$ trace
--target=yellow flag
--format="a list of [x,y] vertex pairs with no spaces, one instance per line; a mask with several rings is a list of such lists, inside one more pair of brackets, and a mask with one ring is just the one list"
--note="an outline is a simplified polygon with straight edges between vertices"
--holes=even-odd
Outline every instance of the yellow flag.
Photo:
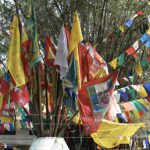
[[101,146],[109,149],[117,146],[121,144],[129,144],[130,142],[130,137],[132,137],[136,132],[139,128],[144,127],[145,127],[145,125],[144,123],[128,124],[120,123],[116,123],[109,121],[107,121],[103,119],[101,124],[97,132],[96,133],[92,133],[91,136],[96,143]]
[[132,110],[133,116],[134,114],[135,119],[138,119],[136,120],[140,119],[140,115],[139,114],[136,110]]
[[79,90],[81,87],[81,79],[80,66],[79,59],[78,50],[78,46],[79,42],[83,40],[82,32],[81,31],[80,22],[79,20],[77,11],[76,10],[74,17],[73,24],[71,32],[71,36],[69,46],[69,55],[73,52],[74,52],[74,56],[76,64],[77,78],[77,82]]
[[3,95],[4,94],[0,93],[0,111],[2,109],[3,103]]
[[112,69],[116,69],[117,65],[117,58],[116,58],[110,62],[110,65],[114,68]]
[[139,89],[139,92],[138,92],[141,98],[144,98],[148,96],[146,91],[144,87],[141,85]]
[[122,32],[126,31],[125,30],[124,26],[120,25],[122,26],[119,26],[119,28],[121,31]]
[[11,26],[10,33],[11,31],[11,38],[10,45],[8,53],[8,56],[7,65],[11,75],[15,82],[17,86],[21,86],[25,84],[26,82],[26,80],[24,72],[22,63],[21,58],[21,44],[20,37],[19,24],[18,17],[16,16],[14,16],[13,19]]
[[142,67],[139,62],[137,65],[136,63],[134,70],[135,68],[135,72],[138,74],[136,75],[142,76],[143,72]]
[[150,107],[148,102],[144,99],[138,99],[139,102],[143,105],[149,110]]
[[146,32],[149,36],[150,34],[150,27]]
[[72,27],[70,40],[69,47],[69,55],[74,51],[77,46],[78,46],[79,42],[83,40],[82,31],[81,30],[80,23],[77,11],[76,10],[74,17],[73,23]]
[[0,116],[0,120],[3,122],[8,123],[12,123],[13,122],[13,118],[12,117],[8,117]]

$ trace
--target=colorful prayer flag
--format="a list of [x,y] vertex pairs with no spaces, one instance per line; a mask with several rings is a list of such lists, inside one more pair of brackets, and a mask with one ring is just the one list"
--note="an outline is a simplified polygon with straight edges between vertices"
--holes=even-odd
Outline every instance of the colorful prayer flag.
[[56,50],[54,45],[51,39],[47,34],[45,37],[45,64],[48,66],[53,66],[54,65],[54,61],[56,58]]
[[117,77],[117,72],[114,73],[106,76],[99,79],[96,79],[91,81],[86,84],[84,84],[80,90],[78,92],[78,100],[79,104],[80,112],[81,119],[84,127],[85,135],[87,135],[90,133],[96,132],[101,120],[104,118],[108,109],[109,104],[112,98],[113,91],[114,87]]

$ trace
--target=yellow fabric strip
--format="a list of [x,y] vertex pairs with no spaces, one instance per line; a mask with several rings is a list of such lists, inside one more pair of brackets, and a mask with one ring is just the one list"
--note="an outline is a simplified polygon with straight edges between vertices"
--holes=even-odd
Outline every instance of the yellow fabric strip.
[[83,40],[82,31],[81,30],[80,23],[77,11],[76,10],[74,17],[73,24],[71,32],[71,35],[69,47],[69,55],[74,51],[72,50],[76,50],[75,49],[79,43],[79,42]]
[[11,40],[9,49],[8,53],[8,57],[7,64],[9,70],[15,82],[18,87],[24,85],[26,82],[26,80],[24,72],[22,63],[21,58],[21,53],[20,55],[21,51],[20,38],[19,23],[18,18],[17,16],[14,16],[13,19],[11,26],[10,33],[11,31]]
[[138,92],[141,98],[144,98],[148,96],[146,91],[144,87],[143,86],[142,84],[139,89],[139,92]]
[[2,109],[3,103],[3,95],[4,94],[0,93],[0,111]]
[[9,117],[0,116],[0,120],[3,122],[8,123],[12,123],[13,122],[13,118]]
[[92,133],[91,136],[96,143],[101,146],[105,148],[112,148],[117,146],[121,144],[129,144],[130,142],[130,137],[132,137],[136,132],[139,128],[144,127],[145,127],[145,124],[143,123],[131,124],[115,123],[110,121],[102,120],[102,122],[97,132],[96,133]]
[[76,69],[77,77],[77,81],[78,89],[81,89],[81,79],[80,66],[78,52],[78,48],[76,47],[74,51],[74,55],[76,64]]
[[116,58],[110,62],[110,65],[114,68],[112,69],[116,69],[117,65],[117,58]]

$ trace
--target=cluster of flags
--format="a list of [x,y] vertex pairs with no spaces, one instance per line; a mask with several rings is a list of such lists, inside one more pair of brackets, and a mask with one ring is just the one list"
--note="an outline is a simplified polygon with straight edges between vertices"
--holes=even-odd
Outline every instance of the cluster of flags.
[[145,83],[140,85],[131,85],[126,87],[120,88],[122,89],[115,90],[114,94],[115,98],[117,101],[118,102],[123,102],[131,100],[131,99],[144,98],[148,97],[150,93],[150,83],[148,82]]
[[126,21],[124,25],[119,26],[119,28],[121,32],[125,32],[126,29],[131,27],[133,24],[135,19],[140,16],[143,15],[144,12],[141,10],[140,10],[135,13],[137,14],[134,14],[131,18]]
[[[149,108],[148,100],[144,99],[150,92],[150,84],[146,83],[139,87],[132,86],[128,88],[118,90],[118,94],[123,100],[128,101],[118,105],[116,100],[118,97],[114,95],[114,91],[118,75],[118,71],[115,71],[109,75],[107,64],[92,46],[89,42],[83,43],[83,38],[80,25],[79,17],[77,12],[75,11],[71,33],[63,24],[60,33],[57,48],[49,35],[45,35],[44,46],[44,54],[41,53],[38,40],[36,20],[35,9],[33,4],[33,0],[30,0],[30,4],[27,19],[27,28],[30,32],[30,38],[27,37],[26,31],[19,18],[15,15],[12,20],[11,27],[11,39],[8,54],[8,60],[7,62],[8,72],[0,76],[0,110],[2,115],[13,116],[13,112],[21,114],[16,119],[16,131],[21,127],[31,127],[30,120],[24,112],[24,106],[35,98],[43,100],[48,100],[48,114],[58,110],[55,108],[58,103],[57,99],[61,91],[58,90],[61,85],[64,93],[63,98],[63,103],[62,108],[65,104],[68,109],[75,111],[79,108],[80,120],[81,121],[84,129],[84,133],[86,136],[91,135],[97,144],[103,145],[105,143],[104,147],[108,147],[111,148],[119,144],[129,143],[129,139],[125,141],[126,136],[131,137],[144,124],[132,124],[132,126],[116,124],[115,123],[103,120],[104,118],[111,121],[116,117],[119,110],[119,106],[124,108],[126,111],[126,117],[130,118],[128,111],[133,111],[133,115],[141,114],[141,110],[147,112]],[[139,48],[139,40],[138,40],[117,58],[113,60],[110,64],[114,69],[123,65],[125,60],[125,55],[131,55],[135,58],[138,58],[137,51]],[[112,135],[118,136],[120,132],[128,129],[132,127],[132,132],[123,135],[123,139],[114,145],[112,142],[102,138],[97,141],[97,136],[102,137],[107,133],[112,139]],[[126,28],[132,25],[135,18],[142,15],[143,11],[138,11],[136,15],[129,19],[125,24]],[[146,44],[149,48],[149,30],[140,38],[140,42]],[[128,103],[129,96],[135,100],[137,94],[142,98]],[[141,61],[141,65],[145,66],[147,62],[149,62],[148,56],[147,59]],[[119,130],[112,134],[112,130],[117,126]],[[62,110],[59,111],[59,116],[56,120],[60,120]],[[37,114],[39,112],[38,108],[41,106],[35,106],[37,110]],[[109,126],[111,131],[107,132],[106,130]],[[36,93],[41,94],[39,98]],[[118,137],[113,140],[114,143],[118,138]],[[136,70],[140,70],[138,66]],[[2,128],[6,125],[4,124]]]
[[149,34],[149,29],[148,29],[145,34],[142,35],[139,40],[135,41],[132,46],[131,46],[124,51],[126,52],[124,52],[118,56],[118,57],[114,59],[109,63],[112,67],[113,69],[117,69],[115,68],[122,66],[125,62],[126,55],[127,56],[131,56],[135,58],[136,60],[138,57],[138,51],[142,42],[144,44],[148,47],[150,46],[147,42],[149,42],[148,39],[149,37],[148,32]]

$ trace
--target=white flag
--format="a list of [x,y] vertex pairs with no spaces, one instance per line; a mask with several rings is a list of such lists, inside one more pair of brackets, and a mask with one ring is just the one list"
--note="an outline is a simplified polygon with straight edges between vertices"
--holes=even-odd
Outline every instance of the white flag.
[[54,64],[59,66],[63,68],[68,68],[68,63],[67,59],[68,55],[68,50],[67,39],[65,31],[64,26],[62,26],[61,31],[59,37],[58,46],[56,52],[56,58],[54,62]]
[[139,44],[138,40],[131,46],[136,50],[139,48]]

